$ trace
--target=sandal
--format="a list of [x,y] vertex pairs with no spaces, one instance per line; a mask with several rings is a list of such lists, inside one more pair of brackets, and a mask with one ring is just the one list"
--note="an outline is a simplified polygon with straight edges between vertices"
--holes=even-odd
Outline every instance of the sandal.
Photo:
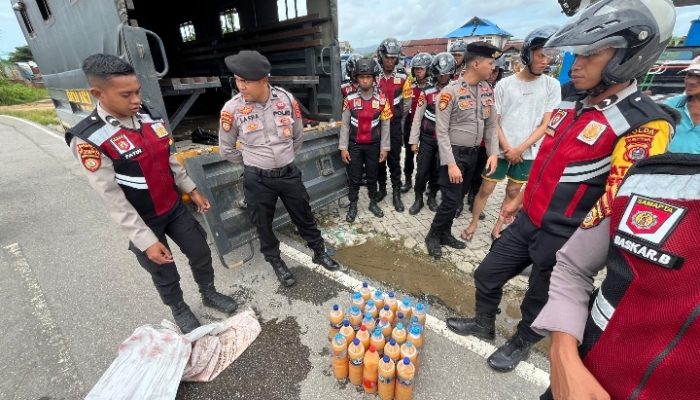
[[468,242],[472,240],[476,231],[476,227],[473,231],[469,232],[470,227],[466,227],[468,228],[461,232],[460,237],[463,240]]

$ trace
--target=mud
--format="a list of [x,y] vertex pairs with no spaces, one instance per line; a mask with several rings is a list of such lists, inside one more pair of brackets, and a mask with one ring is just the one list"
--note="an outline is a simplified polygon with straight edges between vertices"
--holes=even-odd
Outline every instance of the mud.
[[[296,284],[289,288],[279,285],[275,292],[284,296],[291,300],[309,302],[317,306],[321,305],[329,300],[338,296],[338,290],[340,290],[340,285],[333,281],[304,267],[290,267],[290,271],[294,274],[296,280]],[[319,288],[324,288],[324,290],[319,290]]]
[[[211,383],[182,383],[177,394],[177,399],[244,399],[293,400],[300,398],[300,382],[306,378],[311,368],[309,360],[310,349],[302,344],[300,339],[301,331],[296,319],[290,317],[283,320],[272,319],[261,324],[262,330],[259,336],[244,353]],[[269,344],[276,344],[275,348]]]
[[436,261],[426,256],[408,254],[392,242],[372,239],[361,245],[357,246],[338,249],[335,256],[338,261],[348,267],[385,284],[389,287],[398,288],[414,297],[443,305],[452,311],[460,314],[473,313],[474,307],[474,290],[472,278],[459,273],[454,265],[446,261]]

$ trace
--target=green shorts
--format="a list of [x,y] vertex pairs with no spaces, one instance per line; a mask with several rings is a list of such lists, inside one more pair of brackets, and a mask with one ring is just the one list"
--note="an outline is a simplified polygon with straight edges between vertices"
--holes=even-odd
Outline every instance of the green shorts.
[[518,164],[511,164],[505,159],[498,158],[497,168],[495,172],[488,176],[484,175],[487,171],[482,172],[482,178],[486,180],[496,182],[501,181],[507,177],[514,182],[523,184],[527,182],[532,164],[533,160],[525,160]]

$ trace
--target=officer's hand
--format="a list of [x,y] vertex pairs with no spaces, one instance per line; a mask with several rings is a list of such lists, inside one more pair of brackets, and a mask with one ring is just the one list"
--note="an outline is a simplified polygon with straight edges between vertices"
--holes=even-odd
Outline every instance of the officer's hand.
[[165,264],[172,263],[173,259],[172,255],[169,249],[162,243],[158,241],[146,249],[146,254],[149,259],[153,262],[160,265]]
[[498,159],[496,155],[491,155],[493,156],[488,157],[486,164],[486,176],[489,176],[495,172],[497,168]]
[[385,161],[386,160],[388,155],[388,151],[380,151],[379,161],[380,163]]
[[417,154],[419,146],[418,144],[412,144],[411,147],[411,151],[415,154]]
[[351,161],[350,155],[348,150],[342,150],[340,151],[341,155],[341,158],[344,163],[349,164]]
[[449,165],[448,166],[448,174],[450,182],[454,184],[458,184],[463,182],[463,179],[461,171],[458,166],[454,163]]
[[[551,386],[553,397],[558,400],[579,399],[602,400],[609,400],[610,396],[585,366],[578,355],[576,348],[576,338],[570,337],[566,340],[573,340],[574,342],[567,346],[558,345],[553,342],[550,350],[551,370]],[[562,335],[561,331],[554,334]]]
[[192,200],[197,206],[197,212],[202,213],[206,212],[211,208],[210,204],[207,198],[203,195],[196,189],[189,194]]

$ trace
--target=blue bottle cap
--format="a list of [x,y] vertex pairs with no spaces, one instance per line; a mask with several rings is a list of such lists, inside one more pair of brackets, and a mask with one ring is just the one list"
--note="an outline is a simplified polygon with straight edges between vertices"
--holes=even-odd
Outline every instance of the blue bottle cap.
[[367,288],[368,286],[368,282],[364,281],[366,282],[362,282],[362,286],[363,288]]
[[383,359],[384,363],[389,363],[390,359],[391,358],[387,355],[384,355]]
[[341,342],[345,340],[345,336],[343,334],[339,333],[338,332],[335,336],[334,340],[337,342]]
[[425,307],[423,303],[418,303],[416,306],[416,310],[421,311],[423,311]]
[[420,326],[414,326],[416,325],[412,326],[410,330],[411,334],[416,335],[420,335],[421,331],[421,330]]
[[414,346],[412,342],[408,342],[408,341],[404,343],[408,348],[409,346],[409,348]]
[[372,314],[370,312],[366,312],[368,313],[365,313],[364,318],[366,320],[371,320],[372,318]]
[[403,323],[400,322],[396,324],[396,329],[402,330],[403,329],[404,329]]
[[411,323],[419,324],[419,320],[418,317],[414,316],[412,316],[411,319]]
[[411,362],[410,358],[408,357],[404,357],[403,361],[404,365],[409,365]]
[[389,291],[388,294],[388,296],[392,298],[395,297],[395,292],[393,291]]
[[404,316],[403,312],[398,312],[397,314],[397,318],[399,319],[403,319],[404,317]]
[[390,310],[390,306],[385,304],[383,308],[385,311],[389,311]]
[[334,304],[332,307],[333,311],[337,311],[339,310],[339,306],[338,304]]
[[360,313],[359,307],[357,305],[353,305],[351,308],[351,313],[356,314],[356,313]]
[[360,292],[359,291],[355,291],[357,292],[354,292],[352,298],[353,296],[353,300],[356,300],[361,298],[362,296]]
[[360,344],[360,340],[358,338],[354,338],[352,343],[356,346]]
[[343,326],[348,326],[350,325],[350,321],[348,319],[344,319],[342,322]]
[[370,299],[369,301],[368,299],[367,306],[369,306],[370,308],[375,306],[375,302],[374,301]]
[[382,335],[381,329],[377,328],[376,327],[372,335],[373,336],[381,337]]
[[382,292],[380,289],[377,289],[374,294],[377,297],[381,297],[383,293]]
[[396,344],[396,340],[393,338],[391,338],[389,342],[391,346],[395,346]]
[[410,299],[406,297],[404,297],[402,301],[402,302],[404,305],[405,306],[410,306]]

